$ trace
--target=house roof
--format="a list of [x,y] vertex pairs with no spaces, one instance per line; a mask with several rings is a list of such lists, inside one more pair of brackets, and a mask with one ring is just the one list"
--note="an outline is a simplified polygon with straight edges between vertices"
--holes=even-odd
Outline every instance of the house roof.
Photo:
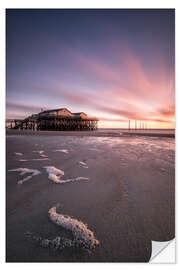
[[[95,117],[91,117],[87,116],[87,115],[86,113],[82,112],[73,113],[66,108],[60,108],[56,109],[46,110],[39,113],[38,115],[41,117],[41,114],[60,111],[63,110],[65,110],[69,112],[69,113],[73,115],[69,116],[76,119],[82,119],[81,114],[84,114],[86,117],[83,119],[90,120],[99,120]],[[48,117],[50,117],[49,115]]]
[[66,108],[59,108],[57,109],[46,110],[41,112],[40,113],[40,114],[43,113],[55,112],[63,110],[65,110],[71,113],[71,114],[73,113]]
[[86,113],[82,112],[78,112],[76,113],[72,113],[75,115],[79,115],[83,113],[83,114],[88,115]]

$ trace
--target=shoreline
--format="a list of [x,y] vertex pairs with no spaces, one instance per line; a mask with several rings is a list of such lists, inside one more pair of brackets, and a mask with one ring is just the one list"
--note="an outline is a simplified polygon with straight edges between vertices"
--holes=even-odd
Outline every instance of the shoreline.
[[106,130],[102,131],[99,129],[100,130],[92,131],[42,131],[22,130],[6,130],[6,136],[9,135],[36,135],[40,136],[40,135],[67,136],[74,136],[103,137],[121,137],[128,136],[126,137],[133,136],[141,136],[158,137],[162,137],[175,138],[175,129],[174,132],[170,133],[169,131],[164,132],[164,133],[159,130],[156,131],[156,133],[153,129],[152,131],[148,130],[139,131],[133,130],[129,131],[119,130],[113,130],[115,131],[110,130]]

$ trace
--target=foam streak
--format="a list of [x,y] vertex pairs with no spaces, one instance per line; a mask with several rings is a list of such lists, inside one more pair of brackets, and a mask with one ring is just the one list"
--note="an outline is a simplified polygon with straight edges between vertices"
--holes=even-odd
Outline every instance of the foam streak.
[[62,180],[61,177],[64,176],[64,171],[61,170],[56,168],[57,167],[51,166],[46,166],[44,167],[49,175],[48,174],[48,178],[54,182],[54,183],[63,184],[76,181],[83,180],[89,180],[89,178],[85,177],[78,177],[70,179]]
[[58,250],[62,250],[65,248],[79,248],[89,250],[93,250],[98,244],[99,246],[99,241],[95,238],[94,233],[89,229],[88,229],[87,225],[80,221],[69,216],[60,214],[56,212],[56,207],[52,207],[48,212],[49,217],[52,222],[57,225],[71,232],[73,237],[73,239],[72,240],[67,238],[61,237],[59,235],[53,239],[45,238],[43,238],[37,234],[36,234],[29,232],[26,233],[27,238],[34,241],[34,242],[39,243],[42,247],[51,249],[54,251]]
[[68,154],[70,152],[66,149],[56,149],[58,150],[53,150],[53,152],[62,152]]
[[16,169],[12,169],[8,171],[15,171],[20,172],[20,175],[24,175],[28,173],[28,174],[30,173],[32,174],[26,177],[21,180],[18,181],[18,184],[22,184],[32,178],[32,177],[40,174],[40,171],[35,169],[22,168],[18,168]]
[[15,155],[22,156],[24,154],[17,152],[15,152]]
[[81,161],[79,161],[80,166],[82,166],[84,168],[88,168],[87,164],[85,162]]
[[94,237],[94,233],[88,229],[87,225],[86,225],[82,222],[70,217],[71,216],[65,216],[56,212],[56,207],[52,207],[49,211],[49,217],[51,221],[57,225],[66,229],[72,232],[74,239],[74,245],[80,247],[78,246],[82,247],[81,246],[85,248],[92,249],[96,247],[99,243],[99,241]]

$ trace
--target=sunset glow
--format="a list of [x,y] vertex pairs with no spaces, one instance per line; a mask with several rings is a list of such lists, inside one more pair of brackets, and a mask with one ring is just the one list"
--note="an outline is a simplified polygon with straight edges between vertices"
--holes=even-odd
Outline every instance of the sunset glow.
[[7,118],[23,118],[33,113],[37,113],[42,109],[51,109],[65,107],[74,112],[84,111],[89,115],[96,116],[100,119],[98,127],[119,128],[128,128],[128,119],[137,120],[137,125],[146,121],[149,128],[175,128],[174,116],[175,112],[174,53],[174,10],[34,10],[7,10]]

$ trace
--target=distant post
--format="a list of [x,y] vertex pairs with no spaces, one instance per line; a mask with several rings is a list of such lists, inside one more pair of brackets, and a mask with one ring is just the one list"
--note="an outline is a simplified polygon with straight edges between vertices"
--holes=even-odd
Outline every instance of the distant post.
[[129,125],[128,126],[130,132],[130,119],[129,121]]

